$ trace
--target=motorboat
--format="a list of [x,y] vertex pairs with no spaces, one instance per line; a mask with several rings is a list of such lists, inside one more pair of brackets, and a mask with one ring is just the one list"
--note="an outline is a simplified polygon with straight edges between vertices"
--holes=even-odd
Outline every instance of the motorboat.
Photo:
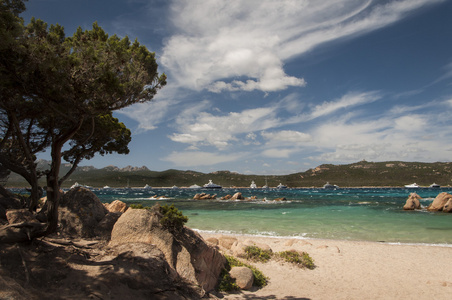
[[212,182],[212,180],[209,180],[209,183],[203,185],[204,188],[215,189],[220,189],[223,187]]
[[103,187],[104,190],[108,190],[112,188],[111,187],[107,185]]
[[71,187],[71,189],[82,186],[82,185],[77,182],[75,182]]
[[288,187],[286,186],[281,183],[275,188],[280,189],[284,189]]
[[328,182],[323,186],[323,189],[335,189],[339,188],[339,186],[331,184]]
[[175,184],[174,186],[173,184],[172,189],[178,189],[178,188]]
[[254,189],[258,187],[257,186],[254,181],[252,181],[250,187],[250,188]]
[[196,184],[195,184],[188,187],[191,189],[199,189],[202,187]]
[[428,187],[433,188],[440,188],[440,185],[435,183],[432,184]]
[[146,190],[152,189],[152,187],[147,184],[142,188]]
[[413,184],[405,185],[405,188],[417,188],[421,187],[417,184],[415,183],[411,183]]

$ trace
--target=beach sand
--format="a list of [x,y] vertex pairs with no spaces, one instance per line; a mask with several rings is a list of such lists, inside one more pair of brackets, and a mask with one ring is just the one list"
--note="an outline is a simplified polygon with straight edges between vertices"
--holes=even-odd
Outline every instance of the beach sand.
[[[269,284],[263,288],[222,295],[226,299],[430,299],[452,299],[452,247],[421,245],[393,244],[370,242],[280,238],[232,235],[240,241],[250,240],[256,243],[268,244],[274,252],[294,249],[307,252],[314,260],[316,266],[315,270],[303,269],[285,262],[273,260],[266,263],[251,263],[264,273],[269,279]],[[204,238],[226,236],[219,234],[201,233]]]

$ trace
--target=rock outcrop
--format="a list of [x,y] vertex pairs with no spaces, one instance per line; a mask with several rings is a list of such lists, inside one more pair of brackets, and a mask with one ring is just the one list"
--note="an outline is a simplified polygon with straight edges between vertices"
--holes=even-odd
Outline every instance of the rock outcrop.
[[172,270],[183,278],[196,283],[203,287],[207,291],[213,290],[217,283],[220,273],[224,266],[225,262],[225,258],[213,247],[207,244],[199,234],[185,227],[178,232],[171,232],[163,227],[160,223],[162,216],[159,211],[159,206],[157,205],[150,210],[142,209],[128,209],[118,220],[114,226],[112,231],[110,245],[112,246],[130,243],[140,243],[153,244],[161,251]]
[[193,198],[195,200],[209,200],[216,199],[217,195],[216,194],[212,195],[204,193],[200,193],[196,194]]
[[447,203],[452,199],[452,195],[448,193],[444,192],[438,194],[436,198],[434,200],[427,208],[429,211],[443,211],[444,208],[447,204],[447,209],[448,210],[445,210],[450,212],[450,203],[448,206]]
[[77,187],[70,190],[61,197],[59,212],[59,217],[61,228],[61,232],[70,236],[77,236],[87,238],[94,237],[96,228],[108,212],[108,211],[94,193],[88,189],[81,187]]
[[404,210],[410,210],[419,209],[421,208],[420,201],[421,197],[417,194],[415,193],[411,193],[407,200],[405,205],[403,207]]

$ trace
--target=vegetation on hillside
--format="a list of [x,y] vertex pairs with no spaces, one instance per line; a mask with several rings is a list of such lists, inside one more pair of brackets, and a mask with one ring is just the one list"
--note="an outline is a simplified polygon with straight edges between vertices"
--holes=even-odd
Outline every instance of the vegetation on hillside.
[[[267,182],[270,187],[276,187],[280,182],[290,187],[321,187],[327,182],[343,187],[380,186],[385,187],[398,187],[415,182],[422,186],[428,186],[433,183],[447,186],[452,184],[452,163],[446,162],[429,163],[393,161],[389,162],[372,162],[362,161],[356,163],[341,165],[325,164],[306,171],[287,175],[248,175],[225,171],[219,171],[211,173],[204,173],[193,171],[168,170],[160,172],[150,171],[146,167],[121,169],[112,166],[100,169],[89,167],[79,167],[62,187],[69,187],[76,182],[86,185],[97,187],[108,185],[114,187],[124,187],[128,184],[132,187],[142,187],[147,184],[153,187],[170,187],[174,185],[181,187],[187,187],[193,184],[203,185],[210,180],[225,187],[248,187],[253,179],[259,188]],[[25,182],[11,174],[7,186],[26,186]],[[64,169],[70,166],[63,166]]]

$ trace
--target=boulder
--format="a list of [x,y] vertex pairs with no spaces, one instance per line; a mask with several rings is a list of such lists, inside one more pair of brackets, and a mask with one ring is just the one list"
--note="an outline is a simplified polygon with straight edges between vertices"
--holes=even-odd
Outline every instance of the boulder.
[[438,194],[436,198],[433,201],[427,208],[428,210],[433,211],[442,211],[447,202],[451,199],[452,199],[452,195],[448,193],[444,192]]
[[237,239],[233,237],[223,236],[222,236],[218,238],[219,245],[224,248],[229,249],[231,249],[232,245],[236,242],[237,242]]
[[195,195],[193,199],[196,200],[207,200],[216,199],[217,194],[212,195],[204,193],[199,193]]
[[234,194],[230,199],[231,200],[242,200],[246,199],[242,196],[242,193],[238,192]]
[[114,200],[113,202],[105,204],[106,209],[110,212],[117,212],[124,213],[128,208],[127,204],[119,200]]
[[443,212],[448,212],[448,213],[452,212],[452,199],[449,199],[446,203],[443,208]]
[[229,273],[231,277],[231,278],[235,279],[237,285],[242,289],[247,290],[251,288],[254,282],[254,276],[252,270],[247,267],[232,267]]
[[19,223],[26,222],[37,222],[32,213],[27,209],[8,209],[6,212],[6,218],[9,224]]
[[60,200],[59,217],[61,227],[59,232],[72,236],[89,238],[95,236],[95,230],[99,223],[104,217],[108,211],[94,193],[88,189],[81,187],[76,187],[64,194]]
[[417,194],[415,193],[411,193],[407,200],[405,205],[403,207],[404,210],[410,210],[419,209],[421,208],[420,201],[418,201],[422,198]]
[[115,224],[112,231],[110,244],[111,246],[130,243],[146,243],[155,245],[163,254],[170,267],[183,278],[196,283],[202,286],[204,290],[209,291],[215,287],[226,260],[215,248],[207,244],[199,234],[185,227],[180,232],[171,232],[160,224],[160,220],[162,216],[159,211],[159,206],[155,205],[151,210],[141,209],[128,209],[118,220]]
[[226,195],[222,197],[221,196],[221,200],[228,200],[232,198],[232,195],[228,194]]
[[266,244],[261,243],[257,243],[251,240],[247,240],[243,242],[238,242],[238,241],[233,244],[230,249],[231,250],[233,255],[238,257],[242,257],[242,258],[246,257],[246,248],[250,246],[255,246],[265,251],[273,252],[270,246]]
[[282,198],[277,198],[273,200],[275,201],[284,201],[288,200],[284,197],[280,197]]

